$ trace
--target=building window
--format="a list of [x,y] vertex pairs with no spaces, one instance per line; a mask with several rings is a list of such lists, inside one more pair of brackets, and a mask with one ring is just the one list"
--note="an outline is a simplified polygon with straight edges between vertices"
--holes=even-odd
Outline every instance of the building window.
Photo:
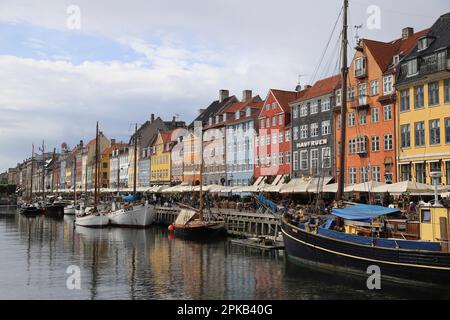
[[350,112],[349,114],[348,112],[348,126],[351,127],[355,126],[355,114],[354,112]]
[[268,166],[272,165],[271,164],[271,158],[270,154],[267,154],[266,157],[266,161],[267,159],[266,164]]
[[294,119],[298,118],[299,108],[298,106],[294,106],[293,109],[293,117]]
[[355,59],[354,66],[354,76],[357,77],[365,76],[366,72],[366,58],[364,57],[359,57]]
[[370,94],[371,96],[378,95],[379,91],[379,81],[377,80],[371,80],[370,83]]
[[[439,161],[433,161],[435,162],[430,162],[430,172],[441,172],[441,162]],[[441,177],[437,178],[433,178],[431,179],[432,185],[434,185],[436,180],[438,184],[441,184]]]
[[338,114],[337,119],[337,128],[340,129],[341,127],[341,123],[342,119],[341,121],[342,117],[341,114]]
[[318,113],[318,103],[319,102],[315,101],[311,103],[310,110],[310,114],[314,114]]
[[390,94],[393,92],[393,76],[391,75],[387,76],[384,76],[383,79],[383,95]]
[[445,143],[448,144],[450,143],[450,118],[446,118],[445,121]]
[[331,102],[331,98],[328,98],[324,100],[321,105],[321,111],[323,112],[328,111],[330,110]]
[[371,122],[374,123],[378,122],[379,120],[379,109],[376,107],[375,107],[371,109]]
[[375,152],[380,151],[380,140],[378,136],[372,136],[371,143],[372,141],[372,152]]
[[426,182],[425,177],[425,172],[426,174],[425,168],[425,164],[423,163],[417,163],[415,164],[416,178],[416,182],[423,183],[425,183]]
[[392,150],[393,148],[393,138],[392,134],[387,134],[385,135],[384,136],[384,150]]
[[264,119],[261,119],[260,122],[260,128],[263,129],[264,127]]
[[322,167],[325,168],[330,168],[331,166],[331,151],[330,147],[326,147],[322,148]]
[[381,171],[379,166],[372,166],[372,181],[375,181],[380,182],[381,180],[381,173],[380,173]]
[[276,102],[273,102],[272,105],[272,110],[276,109],[277,106]]
[[408,124],[404,124],[406,125],[401,125],[401,148],[409,148],[410,146],[410,125]]
[[450,185],[450,162],[448,161],[445,162],[446,166],[446,185]]
[[277,154],[276,153],[272,153],[272,161],[273,165],[277,165]]
[[272,118],[272,126],[276,126],[277,122],[276,124],[276,116],[275,116],[273,117]]
[[430,82],[428,85],[428,102],[429,106],[436,105],[440,104],[439,103],[439,82],[437,81],[435,82]]
[[369,181],[368,172],[368,167],[363,166],[361,167],[360,168],[360,183],[368,182]]
[[321,130],[322,135],[329,135],[331,133],[330,126],[330,120],[324,120],[326,121],[322,121]]
[[290,155],[292,154],[288,151],[286,152],[285,153],[285,162],[286,164],[290,164],[291,159]]
[[282,125],[283,121],[283,115],[281,114],[279,115],[278,116],[278,124],[281,125]]
[[317,137],[319,132],[319,128],[318,123],[312,123],[310,127],[311,133],[311,137]]
[[336,97],[336,106],[341,106],[341,89],[337,90],[336,91],[335,93]]
[[417,122],[414,124],[415,130],[415,146],[417,147],[426,145],[425,144],[425,129],[424,122]]
[[299,152],[295,151],[293,153],[293,170],[296,171],[298,170],[298,153]]
[[367,114],[365,110],[361,110],[357,113],[359,113],[359,124],[361,125],[365,125],[366,123],[366,116]]
[[286,142],[290,141],[290,131],[285,131],[285,140]]
[[444,103],[450,103],[450,79],[446,79],[445,81],[444,79]]
[[401,167],[401,177],[402,181],[406,181],[411,180],[411,165],[409,164],[402,164]]
[[400,91],[400,111],[409,111],[410,109],[409,88],[404,90]]
[[284,164],[284,155],[281,151],[279,154],[279,163],[280,165]]
[[301,139],[305,139],[308,138],[308,125],[302,125],[300,128],[300,137]]
[[279,134],[279,143],[282,143],[283,141],[283,134],[282,130]]
[[260,137],[260,146],[264,146],[265,144],[265,138],[262,134]]
[[311,168],[313,171],[314,172],[318,172],[319,167],[317,166],[319,165],[318,161],[319,157],[319,149],[311,149]]
[[355,89],[352,85],[351,87],[348,87],[347,90],[347,97],[349,101],[354,100],[355,93]]
[[306,104],[302,104],[300,108],[300,117],[306,117],[308,114],[308,106]]
[[383,107],[383,117],[385,121],[392,120],[392,106],[390,105],[386,105],[384,106]]
[[354,167],[350,167],[349,170],[349,184],[356,184],[357,182],[357,177],[356,168]]
[[271,138],[269,134],[267,135],[266,136],[266,144],[268,147],[271,143]]
[[308,152],[307,150],[304,150],[300,151],[300,169],[303,170],[307,170],[308,168]]
[[418,71],[417,64],[417,59],[412,59],[407,62],[407,75],[408,77],[416,75]]
[[414,107],[415,109],[419,109],[424,107],[424,85],[414,86]]
[[298,140],[299,136],[298,135],[298,127],[293,127],[293,140]]
[[440,128],[439,119],[429,120],[429,127],[430,141],[430,145],[433,145],[440,144]]

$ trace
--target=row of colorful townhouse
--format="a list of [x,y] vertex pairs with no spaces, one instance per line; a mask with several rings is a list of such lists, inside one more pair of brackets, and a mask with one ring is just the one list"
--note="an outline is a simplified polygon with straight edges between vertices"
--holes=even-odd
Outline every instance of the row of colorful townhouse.
[[[241,99],[230,95],[228,90],[220,90],[218,99],[200,110],[196,118],[188,125],[182,121],[165,121],[152,115],[125,144],[110,140],[101,134],[101,167],[99,178],[101,188],[117,189],[132,188],[134,183],[134,160],[137,155],[137,187],[145,189],[154,185],[199,184],[201,171],[204,185],[213,184],[235,186],[249,185],[259,178],[267,176],[272,178],[287,176],[294,178],[323,176],[336,179],[340,173],[340,161],[342,76],[334,75],[292,91],[270,89],[264,99],[248,90],[244,90]],[[349,67],[347,83],[346,155],[346,183],[353,184],[369,181],[393,182],[409,180],[431,184],[430,172],[439,170],[442,174],[439,183],[450,185],[450,12],[439,18],[431,28],[415,33],[412,28],[404,28],[400,38],[387,42],[364,39],[359,40]],[[95,139],[85,145],[81,142],[73,149],[62,148],[57,162],[51,153],[36,167],[44,169],[35,171],[34,188],[41,189],[42,171],[48,175],[46,189],[90,189],[93,185],[93,166],[95,158]],[[12,171],[19,185],[23,185],[31,166],[28,160]],[[133,154],[137,143],[137,154]]]

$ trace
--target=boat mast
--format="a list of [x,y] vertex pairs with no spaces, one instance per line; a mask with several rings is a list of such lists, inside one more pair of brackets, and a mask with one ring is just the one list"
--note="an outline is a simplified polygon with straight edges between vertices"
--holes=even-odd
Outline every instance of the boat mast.
[[45,144],[43,139],[42,146],[42,162],[43,160],[42,169],[42,194],[44,206],[46,204],[45,191]]
[[[55,178],[55,174],[56,172],[55,167],[56,149],[55,147],[53,151],[52,162],[52,176],[51,191],[52,195],[54,191],[54,189],[53,189]],[[56,185],[56,193],[58,193],[58,188]]]
[[74,205],[76,205],[77,198],[76,193],[76,177],[77,173],[76,162],[76,153],[75,151],[73,163],[74,163],[74,181],[73,179],[74,183]]
[[203,129],[201,126],[200,131],[200,197],[199,216],[201,222],[203,219]]
[[344,0],[343,17],[342,44],[342,66],[341,73],[342,77],[341,94],[341,122],[340,153],[340,164],[339,168],[340,168],[337,193],[336,200],[342,200],[343,196],[345,180],[345,156],[346,130],[347,106],[347,77],[348,73],[347,58],[347,32],[348,26],[347,22],[348,0]]
[[30,191],[30,201],[32,204],[33,200],[33,184],[34,166],[34,144],[32,144],[32,149],[31,166],[31,177],[30,182],[31,186]]
[[137,122],[135,125],[134,151],[134,168],[133,177],[134,181],[133,186],[133,192],[135,198],[136,196],[136,192],[137,168],[137,143],[138,139],[137,132]]
[[95,152],[95,166],[94,189],[94,206],[97,206],[97,196],[98,196],[97,192],[98,174],[98,137],[98,123],[97,121],[96,130],[96,142],[95,147],[96,145]]

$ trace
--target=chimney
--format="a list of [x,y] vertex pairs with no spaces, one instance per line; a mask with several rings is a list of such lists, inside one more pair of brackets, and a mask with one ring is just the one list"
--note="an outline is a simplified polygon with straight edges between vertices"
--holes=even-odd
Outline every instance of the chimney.
[[111,139],[111,145],[112,145],[116,144],[116,139]]
[[302,86],[299,84],[297,84],[296,88],[295,86],[295,91],[300,92],[302,90]]
[[247,101],[252,98],[252,90],[243,90],[242,95],[242,102]]
[[83,140],[80,140],[79,146],[81,147],[79,148],[83,148]]
[[176,118],[177,117],[173,116],[172,121],[172,126],[175,127],[176,123]]
[[151,123],[153,123],[155,119],[155,117],[153,113],[151,115]]
[[403,40],[408,38],[414,34],[414,29],[411,27],[407,27],[402,29],[402,38]]
[[227,90],[221,89],[219,92],[219,101],[220,103],[224,101],[225,99],[229,97],[229,91]]

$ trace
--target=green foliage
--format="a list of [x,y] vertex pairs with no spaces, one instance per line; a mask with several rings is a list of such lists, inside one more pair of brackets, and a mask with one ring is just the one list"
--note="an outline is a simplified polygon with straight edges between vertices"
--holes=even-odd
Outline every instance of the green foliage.
[[10,195],[15,193],[16,189],[16,185],[10,184],[0,184],[0,194],[5,194]]

